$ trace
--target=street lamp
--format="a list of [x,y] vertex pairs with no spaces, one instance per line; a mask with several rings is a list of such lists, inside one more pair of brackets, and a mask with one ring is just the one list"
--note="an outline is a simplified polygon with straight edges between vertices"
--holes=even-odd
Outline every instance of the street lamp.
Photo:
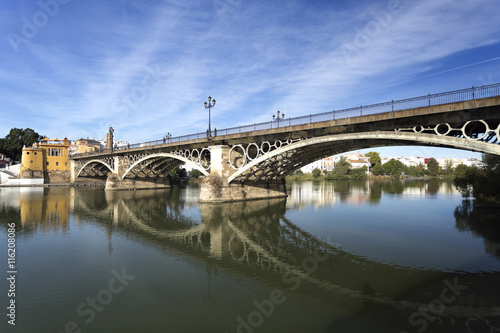
[[[278,109],[277,113],[277,117],[276,115],[271,116],[273,117],[273,122],[276,118],[277,119],[278,125],[279,128],[280,115],[280,111]],[[282,113],[282,119],[284,119],[285,115],[286,114]]]
[[216,101],[214,98],[212,101],[212,99],[209,95],[208,99],[208,103],[206,102],[204,102],[204,107],[209,110],[209,126],[207,136],[210,137],[211,137],[211,119],[210,121],[211,115],[211,108],[215,106],[216,102]]
[[171,137],[172,137],[171,133],[168,132],[165,138],[166,138],[167,142],[169,142]]

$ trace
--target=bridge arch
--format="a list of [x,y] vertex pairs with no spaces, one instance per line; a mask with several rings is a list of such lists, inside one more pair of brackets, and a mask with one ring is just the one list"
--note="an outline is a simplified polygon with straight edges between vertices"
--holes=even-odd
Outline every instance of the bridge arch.
[[94,164],[97,165],[101,165],[108,169],[111,172],[113,172],[113,169],[111,165],[101,160],[95,159],[88,161],[82,166],[78,172],[76,177],[74,178],[78,178],[83,170],[88,166],[90,166]]
[[124,179],[137,167],[143,165],[148,162],[150,162],[147,164],[153,167],[161,163],[164,163],[169,160],[175,160],[179,162],[178,164],[184,163],[192,168],[200,171],[203,175],[207,175],[210,173],[200,165],[198,163],[194,162],[190,159],[180,155],[172,153],[156,153],[145,156],[138,160],[128,167],[121,178]]
[[303,140],[284,146],[252,160],[239,169],[227,179],[228,183],[237,181],[244,182],[252,178],[259,180],[269,180],[273,178],[280,179],[300,168],[319,159],[344,152],[366,148],[390,146],[433,146],[459,149],[500,155],[500,145],[477,140],[423,133],[392,131],[376,131],[356,133],[340,134],[317,137]]

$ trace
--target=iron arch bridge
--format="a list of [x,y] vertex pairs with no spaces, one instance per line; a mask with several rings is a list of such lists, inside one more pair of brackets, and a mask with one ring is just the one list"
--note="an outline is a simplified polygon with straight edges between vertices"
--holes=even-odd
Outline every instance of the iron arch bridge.
[[397,128],[392,131],[380,131],[327,135],[313,138],[290,139],[286,141],[277,140],[273,142],[266,141],[235,145],[231,148],[229,156],[229,163],[235,171],[228,179],[228,183],[235,182],[244,183],[248,181],[267,181],[281,179],[308,164],[326,157],[349,151],[366,148],[390,146],[423,146],[455,148],[493,154],[500,155],[500,124],[496,121],[489,123],[483,120],[465,122],[461,127],[447,123],[441,123],[431,127],[420,126]]
[[[325,157],[357,149],[390,146],[425,146],[455,148],[500,155],[500,84],[485,86],[371,105],[264,123],[219,130],[215,133],[204,133],[131,145],[121,149],[73,156],[72,172],[73,182],[79,177],[107,177],[110,172],[123,181],[130,180],[133,187],[136,180],[151,182],[165,182],[170,172],[184,163],[212,179],[207,186],[213,187],[212,193],[206,193],[206,200],[242,200],[266,197],[270,186],[276,186],[282,195],[286,192],[283,181],[285,176],[310,163]],[[236,189],[237,186],[256,186],[263,190],[252,197],[246,189]],[[225,194],[223,193],[228,186],[234,188]]]
[[196,149],[197,148],[163,153],[123,154],[117,158],[107,157],[83,159],[76,161],[76,166],[78,170],[77,177],[106,177],[111,173],[117,173],[121,179],[127,179],[136,180],[136,179],[157,181],[166,178],[171,172],[181,165],[185,165],[198,170],[204,175],[208,175],[210,168],[210,148]]

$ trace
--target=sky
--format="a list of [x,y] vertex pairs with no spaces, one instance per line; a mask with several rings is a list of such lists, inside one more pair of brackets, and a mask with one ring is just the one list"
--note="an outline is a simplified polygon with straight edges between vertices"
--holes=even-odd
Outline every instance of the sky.
[[[141,0],[20,0],[3,2],[0,8],[0,123],[0,137],[4,137],[12,127],[30,128],[50,138],[104,138],[110,125],[114,128],[115,139],[135,143],[160,139],[170,132],[174,136],[203,132],[208,128],[208,114],[203,105],[209,95],[218,100],[211,112],[212,128],[224,128],[267,121],[279,110],[288,117],[298,116],[500,82],[500,7],[497,0],[385,0],[381,1],[259,0]],[[393,147],[376,150],[383,156],[410,155],[440,157],[478,157],[477,153],[428,147]]]

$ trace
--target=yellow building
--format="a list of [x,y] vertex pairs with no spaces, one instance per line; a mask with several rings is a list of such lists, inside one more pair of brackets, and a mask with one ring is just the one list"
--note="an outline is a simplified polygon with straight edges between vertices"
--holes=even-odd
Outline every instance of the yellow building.
[[66,137],[64,140],[56,139],[52,140],[45,138],[38,143],[34,143],[33,147],[27,148],[23,148],[22,153],[21,175],[26,174],[26,176],[22,176],[22,178],[29,178],[33,177],[33,174],[23,173],[23,171],[57,171],[70,170],[69,153],[69,141]]
[[44,164],[43,149],[39,148],[32,147],[30,148],[23,148],[22,153],[22,160],[21,171],[27,170],[30,171],[40,170],[44,171]]
[[100,152],[101,148],[100,142],[96,140],[90,139],[80,139],[76,141],[76,149],[75,153],[80,154],[92,152]]

